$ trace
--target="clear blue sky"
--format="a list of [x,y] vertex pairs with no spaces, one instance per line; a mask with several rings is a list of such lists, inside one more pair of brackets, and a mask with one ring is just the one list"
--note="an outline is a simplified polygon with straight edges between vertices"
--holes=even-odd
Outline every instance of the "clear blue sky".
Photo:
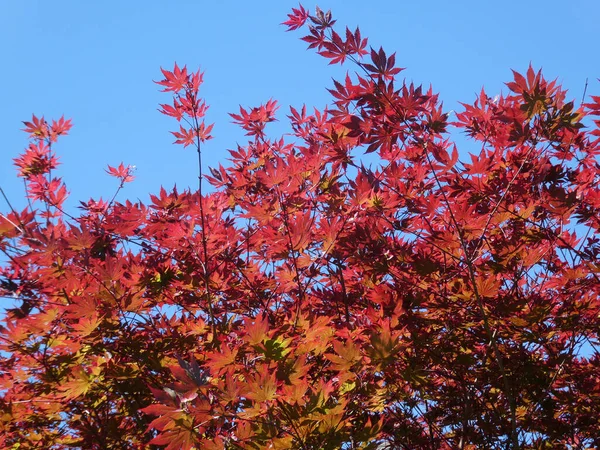
[[[252,107],[273,97],[280,102],[279,123],[271,129],[284,133],[287,105],[323,106],[330,100],[325,88],[331,85],[330,77],[342,75],[345,69],[333,68],[307,48],[297,32],[286,33],[280,24],[296,1],[118,0],[89,1],[1,0],[0,5],[0,53],[4,69],[0,72],[0,183],[16,206],[23,206],[22,181],[16,179],[12,161],[27,143],[21,122],[35,113],[49,118],[70,117],[75,124],[70,136],[61,139],[56,149],[63,164],[59,170],[72,195],[67,205],[70,210],[82,199],[111,197],[118,182],[104,173],[105,165],[131,164],[137,166],[136,178],[118,198],[148,199],[148,194],[177,183],[180,188],[197,185],[194,151],[171,145],[175,121],[157,113],[158,103],[170,101],[152,81],[160,78],[159,66],[172,67],[173,61],[206,71],[202,92],[211,108],[206,119],[215,123],[214,138],[204,149],[205,160],[211,165],[226,161],[228,150],[245,141],[242,133],[231,123],[227,113],[236,111],[239,104]],[[500,92],[511,77],[510,68],[525,72],[530,60],[535,68],[542,67],[547,78],[558,78],[579,102],[588,77],[588,93],[600,94],[599,24],[600,4],[597,0],[461,1],[382,1],[322,0],[320,8],[332,10],[340,25],[358,26],[374,47],[383,46],[388,53],[395,52],[406,79],[429,85],[439,92],[448,109],[459,109],[458,101],[470,102],[483,85],[491,96]],[[304,5],[313,9],[314,1]],[[2,200],[0,210],[7,210]]]

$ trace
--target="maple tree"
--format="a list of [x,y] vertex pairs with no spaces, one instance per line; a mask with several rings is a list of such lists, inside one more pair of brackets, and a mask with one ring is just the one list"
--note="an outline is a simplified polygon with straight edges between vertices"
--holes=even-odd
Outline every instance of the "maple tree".
[[[358,29],[337,31],[331,13],[317,9],[313,16],[300,5],[284,24],[291,30],[308,28],[304,41],[332,64],[350,63],[357,71],[333,85],[328,109],[290,108],[291,137],[271,139],[265,130],[279,108],[274,100],[230,115],[248,134],[248,143],[230,152],[230,163],[203,173],[202,148],[213,128],[205,122],[206,104],[199,94],[203,74],[176,65],[157,82],[173,99],[160,110],[177,121],[176,143],[196,148],[201,179],[197,190],[161,192],[147,203],[82,201],[77,218],[64,211],[67,188],[54,174],[58,164],[54,144],[71,129],[70,120],[47,121],[36,116],[24,125],[31,144],[15,162],[32,204],[21,212],[10,207],[0,215],[1,295],[18,303],[4,315],[0,336],[0,447],[10,449],[353,449],[600,448],[600,356],[598,352],[600,324],[600,96],[577,107],[560,85],[530,68],[506,84],[509,92],[492,100],[483,89],[475,101],[451,117],[432,90],[400,81],[394,54],[370,48]],[[467,133],[480,151],[463,163],[449,135],[450,126]],[[106,171],[123,185],[133,180],[133,168],[121,164]],[[379,163],[366,168],[360,159],[364,153],[376,153]],[[202,179],[214,187],[203,193]]]

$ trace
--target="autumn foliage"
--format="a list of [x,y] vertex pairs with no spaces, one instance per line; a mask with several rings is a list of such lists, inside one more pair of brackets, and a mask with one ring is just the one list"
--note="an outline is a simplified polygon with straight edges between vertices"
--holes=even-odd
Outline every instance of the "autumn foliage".
[[[531,67],[506,84],[506,92],[492,100],[485,91],[455,114],[445,111],[434,91],[403,82],[394,55],[369,47],[359,30],[337,29],[330,13],[295,8],[284,25],[307,30],[303,40],[332,64],[348,64],[350,74],[332,85],[328,109],[289,108],[290,134],[278,139],[267,135],[268,123],[286,117],[273,99],[230,115],[247,134],[248,143],[230,151],[230,162],[204,173],[200,155],[213,127],[204,121],[207,106],[199,94],[203,74],[176,65],[157,82],[172,99],[159,109],[176,121],[175,143],[196,149],[201,177],[213,187],[182,192],[161,190],[147,204],[113,201],[82,201],[80,216],[71,216],[62,208],[68,192],[57,174],[56,142],[72,127],[69,120],[48,121],[34,116],[24,127],[31,143],[15,162],[32,205],[20,212],[7,205],[0,217],[0,295],[17,304],[5,314],[0,331],[0,447],[8,449],[496,449],[600,449],[600,279],[600,96],[581,104],[568,99],[566,91]],[[132,168],[122,164],[106,170],[123,185],[133,180]],[[470,136],[472,155],[454,145],[449,130]],[[375,153],[378,164],[364,165],[364,153]]]

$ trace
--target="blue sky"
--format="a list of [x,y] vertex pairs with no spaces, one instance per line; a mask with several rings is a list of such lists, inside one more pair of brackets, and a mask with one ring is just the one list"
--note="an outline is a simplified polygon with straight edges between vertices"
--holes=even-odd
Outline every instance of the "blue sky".
[[[249,1],[155,0],[137,1],[107,0],[95,2],[72,0],[51,2],[6,0],[0,3],[0,51],[4,68],[0,73],[0,184],[16,206],[24,206],[22,180],[16,178],[12,161],[28,142],[20,124],[34,113],[50,119],[64,115],[74,120],[72,134],[60,140],[56,148],[63,164],[59,170],[71,193],[68,210],[89,197],[111,199],[118,182],[104,172],[106,165],[131,164],[137,166],[136,179],[118,197],[146,200],[162,186],[184,188],[198,184],[194,150],[172,145],[175,121],[158,113],[157,106],[170,100],[152,81],[160,78],[159,66],[170,68],[174,61],[192,68],[201,67],[206,73],[202,93],[211,106],[206,121],[215,122],[214,139],[205,146],[203,154],[208,165],[226,163],[227,150],[246,140],[238,128],[231,124],[228,112],[236,112],[239,105],[254,106],[271,98],[280,101],[279,122],[270,127],[277,135],[286,131],[285,118],[289,105],[322,107],[330,100],[327,92],[332,76],[340,76],[352,67],[336,68],[307,49],[298,32],[286,33],[280,24],[297,1]],[[483,85],[491,96],[500,92],[511,77],[510,68],[523,72],[531,61],[535,68],[542,67],[547,78],[558,78],[578,102],[589,77],[588,93],[600,94],[600,72],[598,20],[600,16],[600,3],[592,0],[554,1],[427,1],[417,2],[382,0],[377,2],[346,0],[322,0],[320,8],[332,10],[340,25],[358,26],[374,47],[383,46],[388,53],[396,51],[398,65],[408,68],[403,74],[408,80],[429,85],[441,94],[447,109],[459,109],[458,101],[471,102]],[[314,9],[314,1],[303,5]]]

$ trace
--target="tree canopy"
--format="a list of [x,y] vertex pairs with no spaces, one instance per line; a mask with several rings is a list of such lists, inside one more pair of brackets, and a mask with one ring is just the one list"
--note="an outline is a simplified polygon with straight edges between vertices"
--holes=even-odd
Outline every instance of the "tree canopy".
[[[200,183],[197,190],[160,190],[149,202],[83,201],[76,217],[63,209],[68,190],[57,174],[56,144],[71,128],[71,120],[35,117],[24,123],[30,144],[14,162],[27,187],[28,207],[18,212],[9,203],[0,217],[0,294],[17,302],[5,315],[0,330],[0,446],[9,449],[487,449],[600,448],[600,363],[598,335],[600,328],[600,96],[581,102],[570,100],[562,86],[531,67],[506,84],[508,92],[491,99],[484,90],[455,114],[445,111],[436,92],[404,81],[394,53],[371,47],[358,29],[338,28],[330,12],[310,12],[299,6],[284,23],[291,30],[305,30],[304,41],[331,64],[346,64],[355,71],[332,84],[330,105],[322,110],[293,107],[281,115],[274,100],[230,114],[249,139],[230,153],[230,162],[206,171],[202,163],[202,145],[211,138],[212,126],[204,121],[207,105],[199,93],[204,74],[178,65],[163,71],[158,84],[171,98],[160,111],[176,120],[175,143],[196,149]],[[479,152],[462,158],[450,132],[467,134]],[[120,164],[106,170],[120,182],[117,192],[133,179],[132,167]],[[289,119],[290,134],[271,138],[266,128],[276,117]],[[376,154],[377,163],[366,164],[363,154]]]

